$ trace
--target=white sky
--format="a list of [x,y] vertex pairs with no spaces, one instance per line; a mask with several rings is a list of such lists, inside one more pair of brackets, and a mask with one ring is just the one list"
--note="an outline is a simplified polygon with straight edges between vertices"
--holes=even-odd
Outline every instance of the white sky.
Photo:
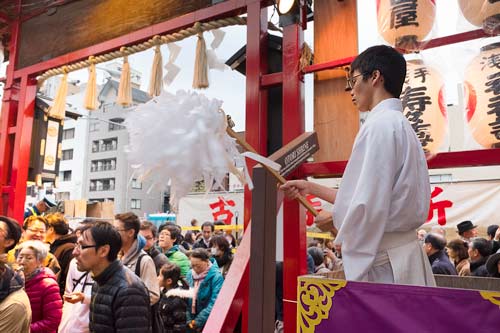
[[[448,104],[457,104],[457,85],[462,79],[462,73],[468,63],[479,51],[480,46],[498,41],[500,37],[495,37],[433,49],[421,52],[418,56],[441,72],[445,79],[447,91],[446,98]],[[245,100],[245,77],[239,73],[228,68],[223,72],[211,70],[209,75],[210,87],[202,92],[209,97],[224,100],[223,108],[235,121],[237,130],[244,130]],[[453,0],[441,0],[436,2],[437,6],[436,21],[433,31],[426,39],[443,36],[476,29],[463,18],[458,8],[457,2]],[[372,32],[377,31],[375,1],[371,0],[358,0],[358,16],[359,44],[360,52],[370,46],[385,43],[380,35]],[[180,89],[191,89],[193,73],[196,38],[192,37],[178,43],[182,48],[181,52],[175,63],[182,69],[171,86],[166,87],[167,91],[174,93]],[[246,27],[242,26],[223,28],[226,33],[224,40],[217,50],[217,54],[224,62],[246,43]],[[142,89],[147,90],[154,51],[151,49],[129,57],[130,66],[142,73]],[[306,86],[305,90],[306,106],[306,130],[313,130],[313,75],[306,75]],[[84,83],[87,79],[87,70],[71,73],[69,79],[78,79]],[[305,41],[313,48],[313,43],[312,21],[308,28],[305,33]],[[168,58],[168,48],[164,45],[162,49],[164,64]],[[212,34],[204,33],[208,48],[213,38]],[[102,82],[106,76],[102,71],[98,71],[98,82]],[[0,70],[0,77],[4,75],[5,63]],[[277,14],[273,14],[272,21],[277,24]],[[269,8],[269,16],[272,17],[273,9]]]

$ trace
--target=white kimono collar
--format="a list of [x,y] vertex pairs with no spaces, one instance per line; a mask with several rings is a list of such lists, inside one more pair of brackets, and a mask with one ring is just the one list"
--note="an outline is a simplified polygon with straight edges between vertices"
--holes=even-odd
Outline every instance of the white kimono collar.
[[403,108],[401,99],[396,98],[391,98],[380,101],[370,112],[370,114],[376,113],[380,110],[396,110],[402,112]]

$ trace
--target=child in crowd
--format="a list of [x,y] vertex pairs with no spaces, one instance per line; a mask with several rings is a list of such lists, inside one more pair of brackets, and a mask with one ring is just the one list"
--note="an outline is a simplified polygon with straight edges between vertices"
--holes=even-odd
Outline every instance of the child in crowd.
[[193,297],[193,292],[189,288],[188,284],[181,276],[180,267],[172,263],[166,263],[161,269],[158,278],[159,284],[162,289],[161,296],[159,303],[159,309],[166,333],[184,333],[187,329],[186,324],[187,299]]

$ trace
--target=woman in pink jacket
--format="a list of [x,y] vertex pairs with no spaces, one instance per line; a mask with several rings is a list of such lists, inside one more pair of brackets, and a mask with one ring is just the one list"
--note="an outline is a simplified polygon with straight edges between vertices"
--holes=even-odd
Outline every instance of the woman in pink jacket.
[[30,301],[32,312],[32,321],[30,327],[31,333],[56,333],[62,316],[62,301],[59,292],[59,287],[54,274],[50,269],[43,267],[43,261],[47,255],[48,250],[46,245],[40,241],[36,240],[34,241],[25,241],[20,246],[20,251],[17,258],[17,263],[24,268],[25,282],[25,289]]

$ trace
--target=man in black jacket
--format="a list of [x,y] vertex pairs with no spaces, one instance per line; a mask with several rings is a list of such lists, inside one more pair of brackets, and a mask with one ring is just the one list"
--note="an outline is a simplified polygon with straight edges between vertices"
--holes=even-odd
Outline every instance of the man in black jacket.
[[426,253],[428,257],[434,274],[453,275],[458,275],[455,267],[445,252],[446,240],[442,235],[434,233],[430,233],[425,236],[424,242],[424,248]]
[[475,276],[488,277],[488,272],[486,266],[486,262],[488,258],[491,253],[491,243],[483,238],[474,238],[469,245],[468,252],[471,261],[470,266],[471,275]]
[[89,327],[91,332],[99,333],[124,332],[133,332],[142,333],[151,332],[151,324],[150,303],[147,289],[144,284],[136,275],[117,260],[117,255],[122,245],[120,235],[112,225],[106,222],[97,222],[95,225],[83,230],[74,251],[78,270],[83,271],[90,271],[95,282],[93,287],[90,308],[90,320]]

